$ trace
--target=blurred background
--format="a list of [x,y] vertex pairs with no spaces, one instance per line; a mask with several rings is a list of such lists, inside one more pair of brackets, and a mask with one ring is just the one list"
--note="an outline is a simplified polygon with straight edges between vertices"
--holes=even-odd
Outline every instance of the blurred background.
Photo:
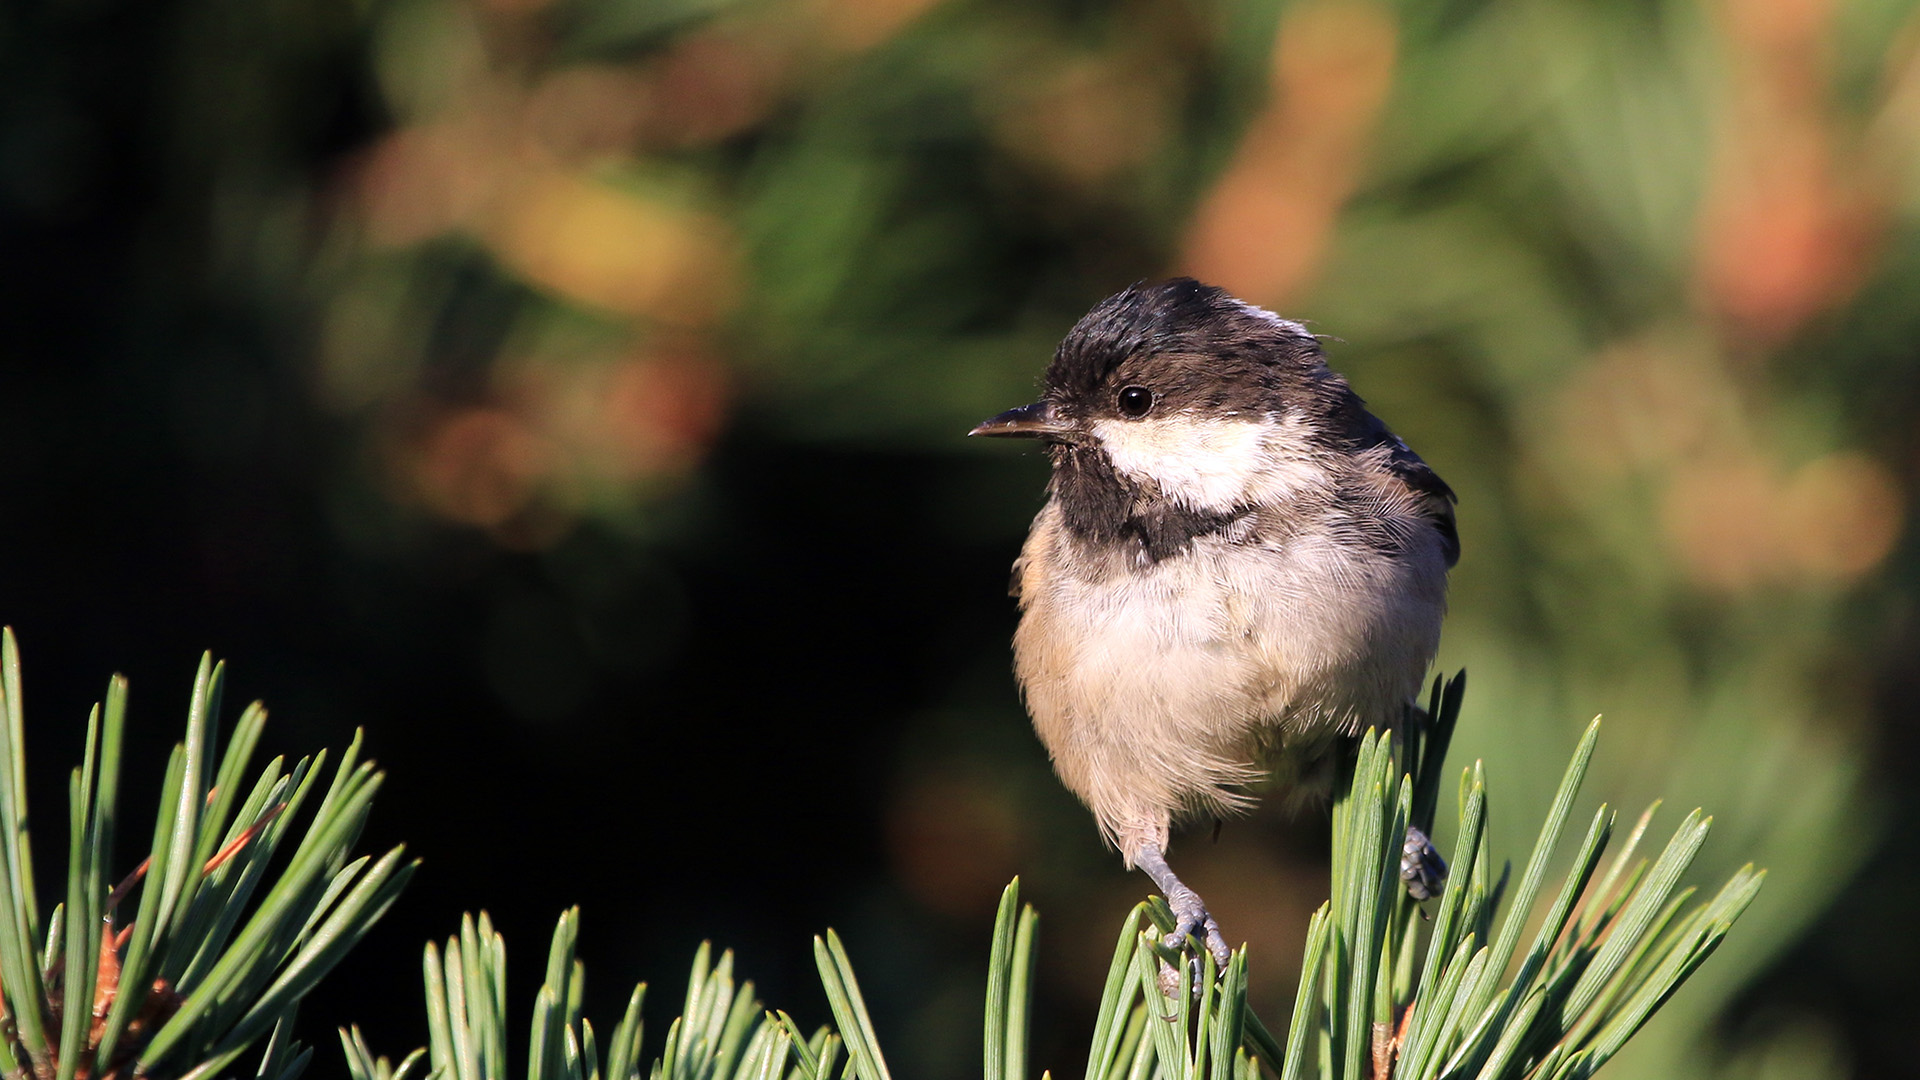
[[[1118,923],[1144,891],[1053,779],[1009,676],[1007,570],[1045,483],[1040,453],[961,438],[977,419],[1029,400],[1054,344],[1092,302],[1138,278],[1189,272],[1313,325],[1361,393],[1459,492],[1464,547],[1439,667],[1472,671],[1456,762],[1488,761],[1497,852],[1520,860],[1582,724],[1609,716],[1585,803],[1667,801],[1657,837],[1698,804],[1719,816],[1695,876],[1710,887],[1749,859],[1772,869],[1756,907],[1611,1076],[1912,1077],[1916,786],[1920,427],[1920,16],[1911,0],[10,0],[0,12],[0,616],[21,630],[41,807],[51,807],[109,671],[133,677],[135,806],[152,796],[202,648],[233,662],[229,706],[265,697],[276,752],[342,745],[359,724],[390,775],[368,844],[406,840],[427,863],[406,898],[305,1010],[310,1042],[353,1020],[387,1054],[424,1042],[416,949],[485,905],[530,972],[560,909],[582,903],[592,1016],[610,1016],[643,977],[664,1020],[701,938],[732,946],[769,1003],[821,1022],[808,936],[831,924],[844,934],[901,1075],[972,1076],[992,904],[1015,872],[1043,914],[1038,1063],[1074,1069]],[[1285,1016],[1307,915],[1325,893],[1324,817],[1272,810],[1176,838],[1174,862],[1254,952],[1255,1003],[1273,1025]]]

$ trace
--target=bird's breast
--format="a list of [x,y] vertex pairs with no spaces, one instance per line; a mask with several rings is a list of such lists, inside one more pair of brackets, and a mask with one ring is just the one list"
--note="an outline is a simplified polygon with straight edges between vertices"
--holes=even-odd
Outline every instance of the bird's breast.
[[1435,648],[1444,604],[1444,567],[1432,558],[1392,559],[1312,529],[1275,544],[1225,533],[1197,538],[1186,552],[1148,563],[1130,557],[1122,545],[1086,543],[1043,512],[1024,554],[1023,619],[1016,637],[1016,667],[1041,734],[1119,723],[1186,729],[1219,744],[1244,741],[1252,730],[1279,724],[1380,722],[1416,689]]

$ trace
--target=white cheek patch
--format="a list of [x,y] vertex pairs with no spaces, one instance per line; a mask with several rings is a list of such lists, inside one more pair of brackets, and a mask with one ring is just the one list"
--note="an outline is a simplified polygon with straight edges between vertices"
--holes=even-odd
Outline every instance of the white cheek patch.
[[1091,426],[1117,471],[1135,482],[1155,484],[1163,494],[1194,510],[1219,512],[1278,499],[1319,477],[1320,468],[1290,449],[1308,446],[1298,422],[1290,418],[1210,419],[1176,415],[1138,420],[1102,419]]

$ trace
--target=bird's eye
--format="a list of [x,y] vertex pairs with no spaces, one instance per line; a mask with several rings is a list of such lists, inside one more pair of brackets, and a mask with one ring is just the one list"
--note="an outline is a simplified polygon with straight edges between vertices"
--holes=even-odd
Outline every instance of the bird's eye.
[[1144,416],[1151,410],[1155,400],[1153,393],[1147,388],[1139,386],[1129,386],[1120,391],[1117,404],[1120,412],[1126,417],[1137,418]]

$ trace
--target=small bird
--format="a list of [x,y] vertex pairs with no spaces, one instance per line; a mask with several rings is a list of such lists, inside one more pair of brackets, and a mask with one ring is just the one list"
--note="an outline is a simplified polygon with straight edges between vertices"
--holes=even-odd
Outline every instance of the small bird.
[[[1046,371],[1041,400],[981,422],[970,435],[1036,438],[1046,443],[1053,468],[1047,496],[1013,569],[1012,591],[1022,613],[1014,641],[1015,671],[1034,724],[1063,783],[1090,807],[1106,840],[1155,882],[1177,919],[1170,946],[1199,935],[1224,970],[1231,952],[1200,897],[1174,874],[1165,858],[1171,826],[1183,816],[1217,816],[1247,808],[1256,781],[1297,788],[1353,734],[1369,726],[1400,731],[1437,649],[1449,570],[1460,555],[1450,487],[1366,408],[1305,327],[1188,278],[1134,285],[1096,305],[1064,338]],[[1437,891],[1446,868],[1418,830],[1410,830],[1402,873],[1416,899]]]

